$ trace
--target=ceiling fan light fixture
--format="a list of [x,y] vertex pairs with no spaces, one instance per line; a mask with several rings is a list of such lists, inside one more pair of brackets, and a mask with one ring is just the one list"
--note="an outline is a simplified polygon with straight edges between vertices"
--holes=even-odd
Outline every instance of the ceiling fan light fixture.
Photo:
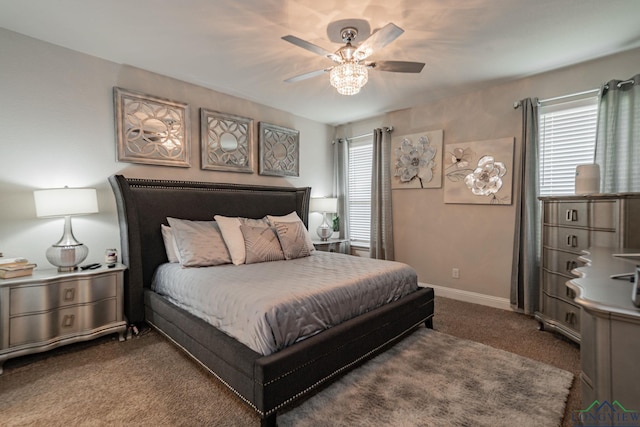
[[330,82],[332,86],[336,88],[339,93],[343,95],[356,95],[360,90],[368,81],[368,71],[366,66],[352,62],[347,62],[333,67],[330,72]]

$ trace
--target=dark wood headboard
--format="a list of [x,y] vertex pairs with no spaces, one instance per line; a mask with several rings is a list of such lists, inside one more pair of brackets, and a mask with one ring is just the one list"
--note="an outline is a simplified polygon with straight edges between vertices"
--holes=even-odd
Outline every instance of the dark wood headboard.
[[308,210],[311,187],[277,187],[200,182],[153,180],[127,178],[121,175],[115,175],[108,178],[114,193],[117,207],[120,232],[122,263],[128,267],[125,277],[125,314],[129,322],[134,323],[144,321],[144,289],[150,286],[153,274],[158,265],[168,261],[161,233],[161,224],[168,225],[167,217],[195,220],[213,220],[214,215],[254,218],[262,218],[266,215],[286,215],[295,210],[308,228]]

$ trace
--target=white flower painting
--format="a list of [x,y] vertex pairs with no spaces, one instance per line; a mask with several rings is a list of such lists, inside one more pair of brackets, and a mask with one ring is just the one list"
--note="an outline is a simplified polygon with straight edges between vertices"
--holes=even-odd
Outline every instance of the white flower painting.
[[445,162],[444,169],[445,182],[444,187],[445,203],[461,203],[510,205],[512,201],[512,190],[514,138],[504,138],[496,140],[480,141],[447,145],[444,149]]
[[442,184],[442,164],[443,130],[427,131],[410,135],[396,137],[392,139],[391,167],[392,181],[392,189],[411,189],[440,188]]

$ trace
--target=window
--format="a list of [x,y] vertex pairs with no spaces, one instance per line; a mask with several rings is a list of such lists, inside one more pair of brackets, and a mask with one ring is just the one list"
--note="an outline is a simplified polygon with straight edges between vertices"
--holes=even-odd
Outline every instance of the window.
[[360,138],[356,140],[349,140],[348,185],[348,200],[349,218],[348,218],[350,238],[352,244],[359,246],[368,247],[370,238],[371,208],[371,183],[372,165],[373,143],[371,138]]
[[540,185],[540,195],[545,196],[574,194],[576,165],[594,163],[596,130],[597,122],[597,97],[592,94],[587,97],[549,104],[543,103],[540,108],[539,121],[539,131],[540,141],[539,145],[540,165],[539,175]]

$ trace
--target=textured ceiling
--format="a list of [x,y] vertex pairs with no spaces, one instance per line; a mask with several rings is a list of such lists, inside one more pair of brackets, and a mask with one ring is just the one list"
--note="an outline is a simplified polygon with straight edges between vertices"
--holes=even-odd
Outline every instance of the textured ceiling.
[[[551,70],[640,46],[640,0],[372,0],[368,1],[268,0],[108,0],[0,0],[0,27],[115,62],[134,66],[254,101],[328,124],[341,124],[412,106],[482,86]],[[365,19],[373,31],[392,21],[406,32],[370,58],[425,62],[425,69],[418,75],[371,71],[368,83],[357,96],[341,96],[331,87],[326,74],[295,83],[283,83],[284,78],[330,66],[331,61],[281,40],[282,35],[292,34],[334,52],[342,45],[330,41],[337,36],[326,32],[330,23],[343,19]]]

